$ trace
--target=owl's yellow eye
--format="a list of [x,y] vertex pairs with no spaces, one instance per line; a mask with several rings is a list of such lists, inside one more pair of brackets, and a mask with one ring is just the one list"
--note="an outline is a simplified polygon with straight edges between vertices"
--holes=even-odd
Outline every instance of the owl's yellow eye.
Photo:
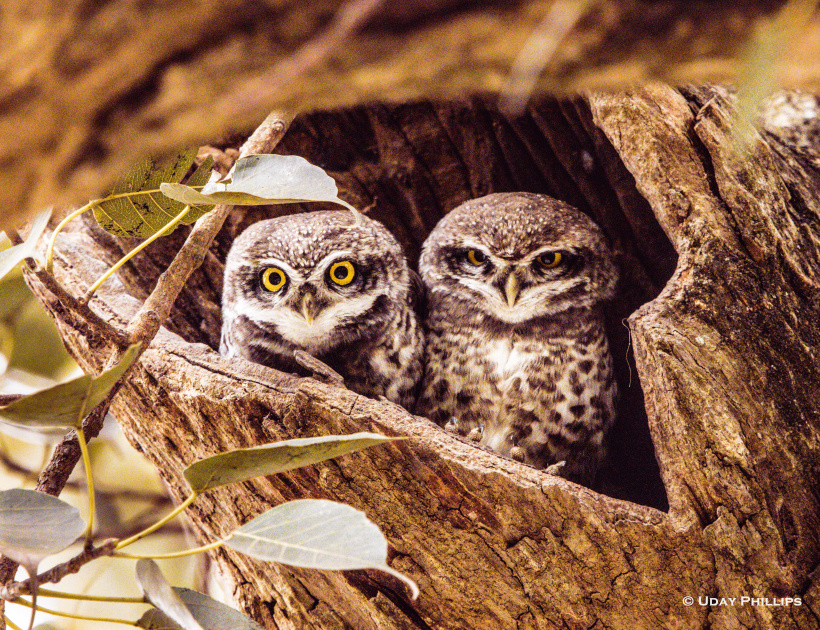
[[330,268],[328,274],[332,282],[341,286],[345,286],[349,284],[354,280],[356,273],[355,268],[351,262],[346,260],[333,263]]
[[282,270],[276,267],[269,267],[264,270],[261,277],[262,286],[269,291],[274,292],[278,291],[286,285],[287,281],[287,276]]
[[483,264],[487,260],[487,256],[483,252],[476,250],[471,249],[467,253],[467,259],[471,264],[475,266],[479,266]]
[[546,252],[539,255],[536,259],[538,263],[547,268],[553,268],[558,266],[562,261],[563,257],[561,252]]

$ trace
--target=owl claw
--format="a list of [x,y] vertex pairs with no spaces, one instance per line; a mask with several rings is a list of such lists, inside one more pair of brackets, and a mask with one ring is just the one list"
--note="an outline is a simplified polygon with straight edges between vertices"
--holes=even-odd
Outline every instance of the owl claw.
[[485,425],[481,424],[474,428],[467,434],[467,438],[471,441],[475,442],[479,442],[483,436],[484,426]]
[[308,353],[301,350],[294,350],[294,361],[299,365],[312,373],[314,379],[324,382],[342,386],[344,385],[344,378],[334,370],[323,362]]
[[557,476],[561,476],[561,469],[566,466],[566,460],[563,460],[556,463],[550,465],[545,469],[545,473]]
[[525,462],[525,451],[522,447],[518,446],[514,446],[510,452],[510,457],[514,460],[520,462]]
[[460,433],[458,421],[457,417],[451,416],[444,426],[444,430],[449,433],[456,434]]

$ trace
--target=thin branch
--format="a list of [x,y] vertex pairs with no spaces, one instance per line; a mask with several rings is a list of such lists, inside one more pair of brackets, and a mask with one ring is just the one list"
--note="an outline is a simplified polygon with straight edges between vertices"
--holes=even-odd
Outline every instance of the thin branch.
[[567,36],[595,3],[594,0],[559,0],[550,6],[543,19],[534,30],[516,57],[505,85],[502,89],[499,99],[500,108],[512,116],[520,115],[524,110],[529,99],[535,90],[537,80]]
[[[129,324],[127,329],[130,341],[143,341],[143,348],[146,348],[157,332],[160,326],[168,317],[177,297],[193,271],[201,265],[212,242],[233,207],[226,205],[217,205],[214,209],[198,220],[182,247],[166,270],[160,276],[155,288]],[[287,126],[283,116],[278,113],[272,113],[262,123],[243,146],[240,152],[240,157],[261,153],[270,153],[284,134]]]
[[260,76],[247,81],[236,90],[223,97],[214,105],[214,109],[228,116],[257,107],[259,103],[271,100],[281,88],[293,82],[328,58],[348,38],[356,33],[376,12],[383,5],[385,0],[350,0],[339,8],[326,29]]
[[[128,337],[143,342],[142,351],[147,348],[160,326],[166,319],[180,291],[191,274],[201,264],[214,237],[221,227],[232,206],[218,206],[197,222],[180,250],[169,267],[160,277],[156,287],[128,326]],[[58,445],[52,458],[40,477],[37,489],[55,496],[59,494],[80,458],[80,448],[75,434],[71,433]],[[273,113],[266,118],[244,145],[241,155],[271,152],[285,132],[287,126],[281,114]],[[89,439],[96,437],[101,429],[111,401],[119,389],[121,380],[101,404],[88,416],[83,424],[83,430]],[[69,296],[52,277],[44,272],[40,274],[46,277],[44,283],[61,301],[64,296],[69,297],[67,303],[85,316],[92,312],[86,304],[84,309],[76,299]],[[112,365],[119,361],[128,344],[117,343],[118,351],[107,362]],[[96,318],[101,324],[100,330],[115,331],[113,327],[95,315],[88,318],[89,322]],[[125,341],[120,333],[116,341]]]
[[24,239],[20,235],[18,231],[12,228],[6,229],[6,235],[11,242],[12,246],[16,246],[24,243]]
[[[116,547],[117,539],[109,539],[95,547],[85,548],[81,553],[67,561],[56,566],[36,576],[36,584],[57,583],[68,575],[77,573],[83,566],[100,557],[113,556]],[[0,598],[7,600],[12,600],[22,595],[30,594],[31,584],[31,578],[0,587]]]
[[[68,478],[81,457],[81,451],[76,433],[72,430],[57,446],[49,462],[41,474],[38,481],[37,490],[57,497],[66,484]],[[88,441],[98,435],[102,428],[104,419],[108,411],[110,404],[120,387],[119,383],[114,385],[104,401],[88,415],[83,423],[83,431]]]

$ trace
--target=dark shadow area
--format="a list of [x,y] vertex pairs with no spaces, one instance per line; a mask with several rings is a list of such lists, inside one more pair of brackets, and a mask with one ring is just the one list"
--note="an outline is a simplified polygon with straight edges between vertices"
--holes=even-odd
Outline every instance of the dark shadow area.
[[[618,295],[608,314],[608,328],[620,394],[618,417],[611,438],[610,458],[593,489],[605,494],[665,510],[668,506],[649,431],[641,388],[630,346],[626,319],[643,304],[655,298],[675,271],[677,255],[611,144],[594,124],[584,99],[537,101],[521,116],[510,117],[500,113],[493,101],[477,98],[467,102],[422,102],[394,105],[373,104],[344,110],[317,112],[297,117],[276,152],[299,155],[326,170],[338,182],[339,196],[384,224],[401,241],[412,265],[416,264],[422,242],[441,217],[466,200],[495,192],[522,191],[546,194],[568,202],[592,217],[608,233],[621,274]],[[168,327],[188,340],[218,348],[222,263],[235,236],[251,223],[274,215],[336,207],[313,204],[238,209],[227,221],[202,268],[196,272],[180,296]],[[168,264],[189,231],[183,228],[149,249],[157,276]],[[127,265],[120,274],[132,294],[143,299],[156,279],[144,274],[137,278]],[[92,229],[100,242],[120,240],[115,249],[127,249],[131,244]]]

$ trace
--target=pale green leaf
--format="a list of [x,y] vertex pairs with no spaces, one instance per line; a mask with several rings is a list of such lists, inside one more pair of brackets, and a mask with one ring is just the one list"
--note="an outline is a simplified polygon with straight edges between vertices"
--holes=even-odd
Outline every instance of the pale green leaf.
[[199,623],[208,630],[265,630],[258,624],[246,615],[199,592],[184,588],[173,587],[174,592],[178,595]]
[[27,568],[31,574],[36,572],[36,567],[43,558],[61,551],[73,543],[84,532],[85,524],[76,508],[53,496],[31,490],[11,489],[0,493],[0,553]]
[[134,361],[138,353],[139,344],[133,344],[125,353],[120,361],[115,366],[96,377],[85,375],[64,383],[22,397],[7,405],[0,408],[0,420],[10,423],[32,428],[75,427],[80,425],[85,416],[104,400],[108,393]]
[[414,600],[418,595],[418,588],[412,580],[387,565],[387,542],[377,526],[368,519],[365,514],[347,505],[325,500],[304,499],[288,502],[273,508],[234,531],[226,545],[238,551],[259,559],[308,568],[338,570],[363,569],[380,569],[405,582],[411,589]]
[[31,257],[39,258],[36,252],[36,248],[37,242],[45,229],[52,210],[51,208],[47,208],[36,215],[33,220],[29,233],[22,244],[11,247],[0,252],[0,279],[17,267],[24,259]]
[[229,451],[196,462],[183,471],[185,476],[194,491],[200,492],[229,483],[247,480],[255,477],[273,474],[312,464],[375,445],[396,439],[372,433],[361,432],[344,436],[325,436],[310,438],[294,439],[256,447]]
[[[164,229],[187,205],[173,200],[158,192],[162,183],[179,183],[188,171],[197,153],[197,148],[191,148],[160,164],[149,158],[133,169],[130,174],[115,187],[107,198],[99,202],[94,208],[94,215],[99,224],[110,233],[120,236],[147,238]],[[190,186],[201,186],[207,181],[214,160],[210,156],[189,179]],[[190,224],[212,209],[213,204],[193,207],[183,220],[182,224]],[[146,191],[143,195],[117,196],[119,194]]]
[[157,609],[152,608],[145,611],[138,621],[134,623],[135,626],[144,630],[184,630],[183,627],[175,622],[166,615]]
[[210,183],[200,192],[181,184],[163,184],[160,188],[165,195],[184,204],[206,204],[261,205],[321,201],[333,202],[354,210],[350,205],[338,198],[336,182],[320,168],[311,164],[302,157],[267,154],[247,156],[236,161],[235,169],[229,181]]
[[[205,630],[265,630],[260,625],[246,615],[199,592],[184,588],[172,587],[173,591],[177,594],[193,616]],[[147,630],[183,630],[181,626],[157,609],[148,609],[136,623],[137,627]]]
[[136,563],[136,580],[148,601],[168,617],[185,630],[203,630],[203,628],[177,594],[166,581],[155,561],[143,558]]

